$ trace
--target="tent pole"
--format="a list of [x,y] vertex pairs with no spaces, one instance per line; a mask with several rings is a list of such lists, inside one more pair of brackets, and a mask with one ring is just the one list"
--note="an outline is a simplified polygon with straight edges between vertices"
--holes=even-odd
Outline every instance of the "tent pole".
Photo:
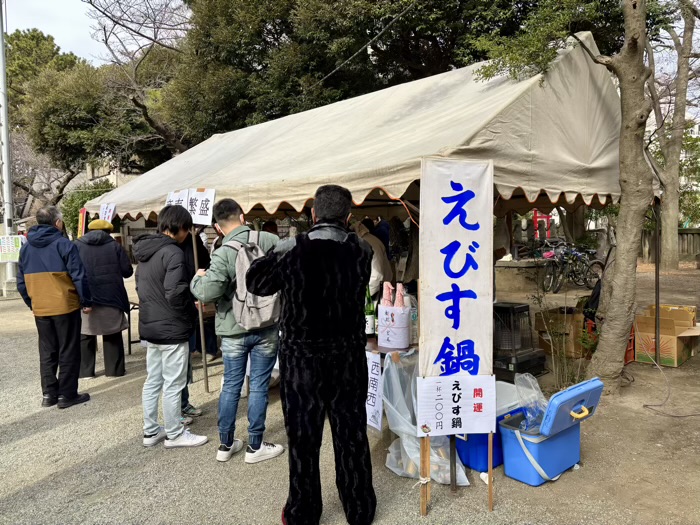
[[[206,340],[204,330],[203,305],[202,301],[197,301],[198,318],[200,331],[200,338],[202,361],[203,365],[205,389],[206,393],[210,393],[206,352]],[[195,269],[199,268],[198,254],[196,240],[196,231],[194,227],[192,229],[192,239],[195,265]],[[189,357],[191,359],[191,353]]]
[[660,243],[661,239],[660,222],[661,219],[658,200],[655,200],[654,206],[655,226],[655,357],[656,361],[659,366],[661,357],[660,354],[660,266],[661,248]]

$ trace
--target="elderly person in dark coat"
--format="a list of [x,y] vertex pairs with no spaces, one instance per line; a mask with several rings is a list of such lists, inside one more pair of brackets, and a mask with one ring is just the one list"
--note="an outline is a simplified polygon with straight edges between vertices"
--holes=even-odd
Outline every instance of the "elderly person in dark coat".
[[312,213],[315,225],[309,232],[281,242],[267,256],[254,261],[247,274],[247,288],[250,293],[265,296],[280,292],[281,297],[280,344],[281,400],[289,446],[289,496],[283,511],[282,522],[287,525],[319,525],[322,512],[321,482],[319,456],[325,419],[329,419],[335,452],[336,483],[349,525],[369,525],[373,522],[377,502],[372,482],[372,467],[366,429],[367,422],[365,405],[368,383],[368,372],[365,352],[364,303],[372,266],[372,248],[356,234],[348,231],[352,198],[348,189],[328,184],[319,188],[315,196]]
[[80,378],[95,377],[95,361],[97,346],[97,336],[101,335],[103,339],[105,375],[109,377],[125,376],[124,349],[122,331],[128,327],[126,314],[130,308],[124,280],[133,274],[133,268],[124,250],[109,234],[113,229],[112,223],[102,220],[94,220],[88,226],[89,233],[77,240],[79,253],[87,272],[89,285],[93,295],[93,310],[89,315],[83,314],[81,334],[81,357]]

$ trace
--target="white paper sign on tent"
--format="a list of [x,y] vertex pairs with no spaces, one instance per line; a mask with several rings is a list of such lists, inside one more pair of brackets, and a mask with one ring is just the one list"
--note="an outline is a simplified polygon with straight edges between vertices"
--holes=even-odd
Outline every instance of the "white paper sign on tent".
[[174,191],[169,193],[165,203],[166,206],[173,205],[179,205],[187,208],[188,198],[189,194],[189,190],[185,189],[186,190],[180,190]]
[[190,189],[186,207],[192,216],[194,225],[202,225],[211,226],[213,217],[213,208],[215,201],[215,189]]
[[420,323],[420,376],[450,376],[460,373],[492,375],[493,289],[492,243],[493,239],[493,163],[489,161],[469,162],[426,157],[423,162],[421,182],[420,279],[421,304]]
[[417,377],[417,437],[463,434],[482,434],[496,432],[496,395],[495,376],[480,375],[474,376],[467,373],[454,374],[456,375],[433,377]]
[[370,352],[366,352],[368,371],[368,388],[366,402],[367,424],[377,430],[382,431],[383,399],[383,379],[381,367],[381,358],[380,354]]
[[104,204],[101,204],[100,209],[99,218],[108,222],[112,222],[113,218],[114,218],[116,205],[115,203],[108,203]]

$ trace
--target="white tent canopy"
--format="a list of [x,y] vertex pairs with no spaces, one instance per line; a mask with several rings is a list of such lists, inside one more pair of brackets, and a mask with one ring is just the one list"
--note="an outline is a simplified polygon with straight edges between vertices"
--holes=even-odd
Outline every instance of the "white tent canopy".
[[[363,202],[374,189],[381,188],[389,198],[400,198],[420,175],[423,156],[494,160],[496,188],[502,199],[509,199],[516,193],[533,202],[545,195],[550,202],[562,204],[580,202],[599,204],[619,198],[618,140],[620,125],[620,101],[608,71],[594,64],[579,45],[563,51],[544,79],[540,75],[518,82],[503,77],[482,83],[473,78],[479,64],[393,87],[266,123],[215,136],[119,188],[85,205],[92,214],[98,211],[101,203],[115,203],[117,216],[134,218],[160,211],[169,191],[188,188],[216,188],[218,198],[231,197],[247,212],[262,207],[269,215],[289,206],[300,212],[321,184],[336,183],[349,188],[357,205]],[[598,52],[590,32],[578,35],[594,53]]]

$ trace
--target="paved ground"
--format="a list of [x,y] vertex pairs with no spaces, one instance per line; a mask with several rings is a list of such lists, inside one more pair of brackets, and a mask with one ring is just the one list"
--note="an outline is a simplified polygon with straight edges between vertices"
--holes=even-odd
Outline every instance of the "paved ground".
[[[201,370],[196,371],[196,383],[192,388],[192,399],[207,411],[194,425],[192,430],[209,436],[212,442],[195,450],[144,449],[141,445],[140,391],[145,375],[145,353],[136,346],[127,360],[127,377],[81,381],[81,389],[93,395],[89,403],[66,410],[41,409],[36,338],[32,317],[20,301],[0,301],[0,331],[4,343],[0,355],[0,397],[3,415],[0,425],[0,523],[62,524],[75,523],[163,524],[180,523],[260,525],[277,524],[287,489],[287,457],[253,466],[244,465],[242,455],[224,464],[216,463],[216,405],[221,366],[213,367],[212,394],[204,393]],[[490,515],[486,510],[487,487],[470,471],[471,487],[463,488],[453,497],[448,487],[433,485],[433,504],[428,519],[418,517],[418,490],[412,480],[396,477],[383,466],[391,439],[389,432],[370,436],[379,504],[376,524],[399,525],[418,523],[447,525],[460,524],[580,525],[665,524],[692,525],[700,524],[700,418],[674,418],[655,415],[641,405],[663,401],[667,390],[662,374],[648,366],[633,364],[627,367],[636,380],[617,398],[605,399],[595,417],[582,425],[582,467],[543,487],[532,488],[504,477],[500,468],[495,476],[496,508]],[[700,411],[700,356],[678,369],[664,370],[672,388],[666,411],[678,414]],[[322,450],[325,525],[345,523],[335,489],[332,448],[327,441]],[[699,302],[700,272],[687,271],[664,277],[665,301]],[[266,439],[282,443],[286,441],[277,390],[272,390]],[[651,301],[654,275],[640,274],[641,303]],[[242,401],[239,413],[245,415],[246,401]],[[239,418],[239,428],[245,428],[244,418]]]

